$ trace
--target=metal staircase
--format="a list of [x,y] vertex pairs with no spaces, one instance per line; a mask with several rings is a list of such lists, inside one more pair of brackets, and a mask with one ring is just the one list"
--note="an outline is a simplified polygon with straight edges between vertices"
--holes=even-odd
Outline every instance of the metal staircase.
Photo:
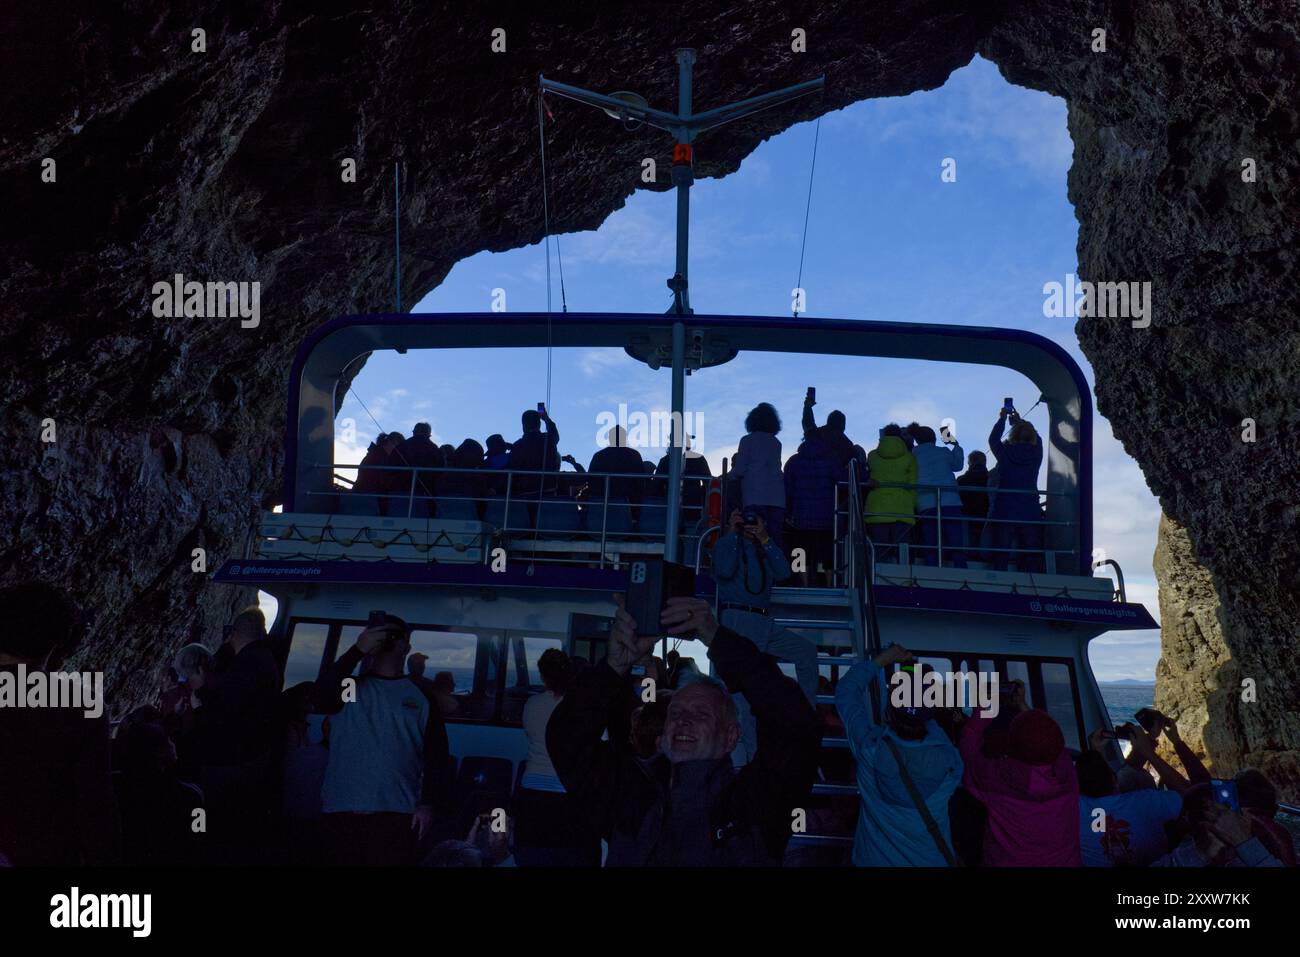
[[[847,496],[847,531],[842,540],[841,586],[825,588],[774,587],[771,612],[775,623],[797,633],[818,645],[818,665],[831,668],[832,683],[855,664],[879,652],[880,642],[874,602],[874,552],[863,528],[857,462],[850,462]],[[833,827],[823,830],[811,826],[808,833],[792,836],[791,848],[829,848],[831,854],[851,846],[857,818],[859,794],[855,779],[855,769],[846,738],[828,725],[824,731],[818,781],[813,785],[814,808],[810,808],[810,820],[816,811],[819,820],[833,822]],[[834,695],[817,695],[818,711],[834,706]]]

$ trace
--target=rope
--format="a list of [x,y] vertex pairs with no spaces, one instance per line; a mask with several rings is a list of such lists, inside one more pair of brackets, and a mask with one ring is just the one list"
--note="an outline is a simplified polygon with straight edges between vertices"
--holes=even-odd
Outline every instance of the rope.
[[[798,274],[796,288],[802,289],[802,275],[804,263],[812,193],[819,136],[821,116],[816,121],[812,160],[810,167],[809,182],[806,206]],[[796,318],[799,313],[793,312]]]
[[399,164],[395,162],[394,171],[395,199],[395,242],[396,252],[395,259],[396,291],[396,311],[401,313],[401,284],[400,251],[400,197]]

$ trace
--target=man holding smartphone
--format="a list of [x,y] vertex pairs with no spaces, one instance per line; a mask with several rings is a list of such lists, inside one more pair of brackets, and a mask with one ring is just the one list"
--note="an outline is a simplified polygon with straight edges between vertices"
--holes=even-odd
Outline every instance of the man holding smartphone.
[[[323,712],[331,714],[329,759],[321,792],[323,819],[333,839],[335,863],[358,865],[409,865],[417,862],[420,845],[432,827],[434,798],[439,794],[449,751],[446,731],[432,682],[403,672],[410,649],[409,628],[400,617],[379,613],[319,683],[314,694]],[[363,660],[369,664],[358,677],[351,677]]]
[[[722,623],[748,638],[757,649],[795,666],[797,683],[811,705],[815,702],[818,677],[817,648],[811,642],[787,629],[774,624],[770,610],[772,586],[790,576],[790,566],[781,550],[769,537],[763,516],[755,510],[732,510],[729,531],[720,537],[713,548],[713,575],[717,583]],[[737,765],[752,759],[757,747],[756,729],[749,702],[740,696],[737,701],[742,731],[742,746],[734,755]]]
[[[560,472],[560,459],[558,448],[559,436],[558,429],[546,410],[544,403],[538,403],[537,410],[526,410],[521,417],[523,434],[510,448],[506,466],[509,470],[528,472]],[[512,484],[512,493],[518,496],[538,494],[542,480],[536,475],[516,475]],[[546,484],[546,494],[554,494],[556,487],[555,479],[549,479]],[[541,431],[543,422],[546,426],[546,432]]]
[[[793,682],[745,637],[717,622],[707,600],[671,597],[661,613],[659,635],[638,636],[638,623],[625,610],[622,595],[615,595],[617,607],[606,659],[585,671],[553,713],[547,729],[547,749],[567,792],[582,800],[609,847],[606,866],[731,866],[780,864],[791,833],[792,811],[807,807],[815,775],[822,723]],[[699,677],[673,693],[653,759],[640,760],[627,739],[613,734],[603,741],[614,708],[632,708],[624,681],[632,666],[650,653],[663,634],[698,639],[708,646],[718,678]],[[740,740],[740,727],[730,692],[747,697],[758,724],[758,752],[744,768],[735,769],[729,755]]]

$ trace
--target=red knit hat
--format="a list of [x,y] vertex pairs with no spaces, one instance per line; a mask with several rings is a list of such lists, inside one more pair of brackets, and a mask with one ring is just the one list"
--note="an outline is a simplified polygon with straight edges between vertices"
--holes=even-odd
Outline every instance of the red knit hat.
[[1062,752],[1065,746],[1063,734],[1057,722],[1045,710],[1033,709],[1022,712],[1014,717],[1009,726],[1009,755],[1029,765],[1039,766],[1052,764]]

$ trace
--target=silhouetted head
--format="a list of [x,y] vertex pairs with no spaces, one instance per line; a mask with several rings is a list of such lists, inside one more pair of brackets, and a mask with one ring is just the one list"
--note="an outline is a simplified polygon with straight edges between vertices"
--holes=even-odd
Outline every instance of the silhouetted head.
[[428,656],[422,653],[412,653],[407,657],[406,664],[406,670],[408,674],[419,677],[424,676],[427,664]]
[[917,444],[934,444],[936,440],[936,435],[933,429],[929,427],[923,426],[915,422],[911,422],[908,426],[906,431]]
[[1037,433],[1033,425],[1029,422],[1022,419],[1012,428],[1009,438],[1010,442],[1016,444],[1034,444],[1037,440]]
[[827,415],[826,423],[827,427],[833,431],[841,434],[845,432],[846,426],[846,418],[844,413],[839,410],[834,410]]
[[493,434],[486,438],[486,454],[492,456],[500,455],[508,451],[509,447],[501,434]]
[[530,409],[522,413],[521,419],[523,432],[528,433],[540,431],[541,425],[541,416],[536,410]]
[[1046,766],[1056,761],[1065,747],[1064,737],[1059,725],[1048,712],[1038,709],[1030,709],[1021,712],[1012,719],[1009,728],[1008,753],[1013,758],[1031,766]]
[[452,693],[455,689],[455,682],[454,677],[450,671],[441,671],[436,674],[433,680],[433,685],[435,690],[446,693]]
[[249,606],[239,613],[232,621],[230,639],[231,643],[241,648],[248,643],[266,637],[266,631],[265,616],[258,606]]
[[625,447],[627,443],[627,434],[620,426],[614,425],[607,431],[607,443],[608,447],[616,448]]
[[981,451],[975,451],[968,454],[969,469],[974,470],[986,469],[987,461],[985,453]]
[[484,448],[475,440],[466,438],[455,451],[451,459],[456,468],[468,469],[481,467],[484,459]]
[[905,438],[905,433],[901,426],[896,423],[888,423],[881,431],[881,437],[891,437]]
[[174,659],[174,667],[178,674],[188,682],[195,677],[202,671],[211,667],[212,655],[204,645],[194,643],[183,646],[177,653]]
[[0,654],[33,664],[43,665],[53,656],[66,654],[75,645],[79,627],[77,611],[63,591],[43,582],[28,582],[0,588]]
[[422,438],[429,439],[432,433],[432,429],[430,424],[426,422],[419,422],[414,427],[412,431],[412,436],[416,438]]
[[398,446],[405,438],[398,432],[391,432],[380,436],[379,443],[385,451],[390,452]]
[[781,421],[775,408],[769,403],[759,403],[747,416],[745,422],[745,428],[748,433],[763,432],[775,435],[781,431]]
[[1084,750],[1076,760],[1076,771],[1079,783],[1080,794],[1085,797],[1098,798],[1105,797],[1115,793],[1117,786],[1116,775],[1104,757],[1099,752],[1092,750]]
[[564,695],[568,690],[573,673],[568,655],[559,648],[551,648],[542,653],[538,660],[538,671],[547,690],[558,696]]

